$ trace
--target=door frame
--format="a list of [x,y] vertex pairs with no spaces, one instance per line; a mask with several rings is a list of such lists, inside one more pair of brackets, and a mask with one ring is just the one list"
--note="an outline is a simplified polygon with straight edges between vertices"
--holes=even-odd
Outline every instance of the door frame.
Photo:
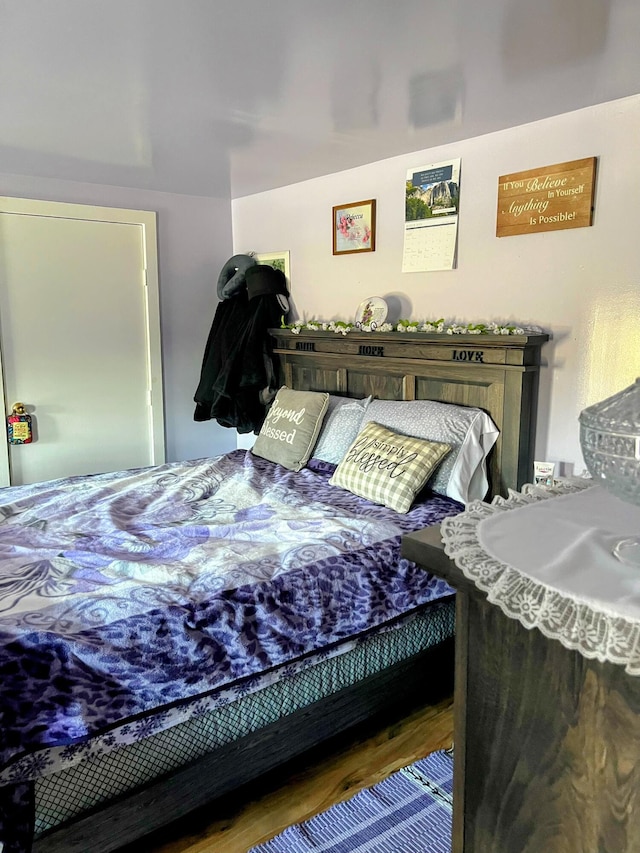
[[[73,219],[136,225],[141,228],[143,250],[145,301],[145,325],[147,361],[146,367],[150,408],[149,431],[152,465],[165,463],[165,432],[159,289],[156,211],[135,210],[79,204],[7,197],[0,197],[0,212],[19,215]],[[10,456],[5,427],[5,438],[0,443],[0,486],[11,485]],[[0,341],[0,407],[4,410],[6,419],[10,402],[5,399],[4,372],[2,358],[2,341]]]

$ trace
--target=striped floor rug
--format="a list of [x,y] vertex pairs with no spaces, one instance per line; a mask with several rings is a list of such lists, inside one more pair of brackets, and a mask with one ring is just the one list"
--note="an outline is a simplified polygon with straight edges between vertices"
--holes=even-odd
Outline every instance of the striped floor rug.
[[335,806],[306,822],[292,826],[273,839],[252,849],[249,853],[451,853],[453,757],[451,751],[438,751],[417,762],[402,769],[373,787],[360,792],[351,799]]

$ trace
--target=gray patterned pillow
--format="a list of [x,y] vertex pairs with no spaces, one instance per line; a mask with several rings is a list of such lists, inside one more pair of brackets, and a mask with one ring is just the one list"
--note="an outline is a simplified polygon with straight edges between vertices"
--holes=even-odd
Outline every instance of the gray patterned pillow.
[[401,513],[408,512],[416,496],[433,472],[435,468],[450,450],[450,445],[397,434],[373,422],[369,422],[361,431],[336,469],[329,482],[375,503],[382,504]]
[[363,426],[371,420],[399,433],[449,444],[452,450],[437,469],[429,486],[435,492],[446,495],[465,504],[472,500],[485,498],[488,488],[486,457],[498,438],[498,428],[482,409],[432,401],[401,401],[373,400],[365,413]]
[[317,443],[312,454],[314,458],[337,465],[341,461],[360,430],[366,409],[373,397],[358,399],[329,395],[329,406],[321,428]]
[[252,453],[296,472],[305,467],[313,449],[327,409],[329,397],[328,393],[318,392],[296,391],[283,386],[277,393],[252,449]]

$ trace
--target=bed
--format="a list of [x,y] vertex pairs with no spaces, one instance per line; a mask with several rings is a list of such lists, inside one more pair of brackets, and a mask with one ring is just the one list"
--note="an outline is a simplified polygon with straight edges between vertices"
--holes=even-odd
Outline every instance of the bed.
[[[238,451],[219,457],[4,490],[0,511],[0,687],[2,698],[0,813],[5,853],[72,851],[107,853],[231,790],[333,734],[419,696],[452,688],[453,590],[400,557],[400,536],[460,511],[466,499],[520,486],[531,466],[541,335],[451,342],[396,334],[342,336],[273,330],[283,385],[252,451]],[[363,435],[368,449],[406,441],[417,472],[409,498],[396,489],[397,457],[387,460],[384,482],[362,483],[363,451],[352,450]],[[433,434],[433,406],[443,406],[447,414]],[[467,361],[451,356],[465,347]]]

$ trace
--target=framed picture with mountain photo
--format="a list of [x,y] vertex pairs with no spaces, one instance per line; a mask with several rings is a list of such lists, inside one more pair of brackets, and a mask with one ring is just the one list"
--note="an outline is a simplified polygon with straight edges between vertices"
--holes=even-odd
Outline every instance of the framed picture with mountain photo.
[[370,199],[347,204],[337,205],[333,207],[332,227],[333,231],[333,255],[364,252],[371,252],[375,250],[376,228],[376,199]]
[[291,294],[290,268],[290,251],[279,251],[281,252],[261,253],[255,253],[254,257],[257,263],[271,266],[283,272],[285,276],[288,290]]

